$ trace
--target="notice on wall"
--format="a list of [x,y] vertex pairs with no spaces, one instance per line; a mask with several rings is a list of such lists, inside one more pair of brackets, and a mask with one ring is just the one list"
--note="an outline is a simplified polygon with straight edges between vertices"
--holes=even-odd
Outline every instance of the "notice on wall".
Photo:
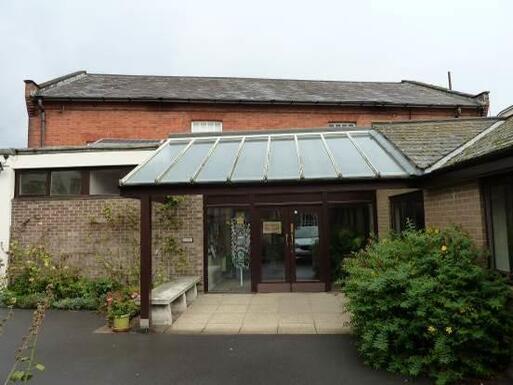
[[264,221],[263,224],[263,234],[281,234],[282,232],[282,225],[281,221]]

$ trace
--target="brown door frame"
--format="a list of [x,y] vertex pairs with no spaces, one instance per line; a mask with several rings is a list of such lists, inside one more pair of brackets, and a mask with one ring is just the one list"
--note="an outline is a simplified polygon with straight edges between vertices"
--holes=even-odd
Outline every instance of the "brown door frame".
[[[287,291],[325,291],[328,287],[329,275],[328,277],[326,267],[329,262],[327,253],[325,251],[329,248],[323,243],[327,242],[327,237],[324,233],[328,230],[324,225],[324,211],[322,205],[316,202],[308,203],[304,202],[277,206],[264,204],[255,208],[255,221],[253,227],[255,243],[253,248],[254,252],[253,259],[254,270],[252,270],[252,281],[255,291],[266,292]],[[317,214],[318,218],[320,257],[320,275],[319,280],[305,281],[297,281],[296,272],[296,265],[292,231],[294,226],[293,211],[297,209],[300,210],[306,208]],[[285,239],[284,254],[285,280],[280,282],[274,282],[270,281],[266,282],[262,280],[262,212],[266,210],[279,210]]]

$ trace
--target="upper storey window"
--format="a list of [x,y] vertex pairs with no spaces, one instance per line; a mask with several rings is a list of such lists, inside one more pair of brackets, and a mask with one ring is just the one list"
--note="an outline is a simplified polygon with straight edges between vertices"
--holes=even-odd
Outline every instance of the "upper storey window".
[[343,129],[348,128],[352,128],[356,127],[356,122],[342,121],[338,122],[329,122],[328,125],[329,128],[341,128]]
[[222,130],[223,126],[222,121],[192,121],[191,124],[191,131],[192,133],[213,132],[222,132]]

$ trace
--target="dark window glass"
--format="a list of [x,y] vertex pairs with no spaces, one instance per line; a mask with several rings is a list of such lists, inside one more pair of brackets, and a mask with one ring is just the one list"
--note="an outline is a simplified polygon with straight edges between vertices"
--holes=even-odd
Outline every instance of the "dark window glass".
[[36,172],[23,172],[20,176],[19,195],[26,196],[35,196],[46,195],[47,191],[47,172]]
[[335,281],[343,277],[342,265],[342,261],[353,253],[365,246],[374,226],[373,219],[373,206],[370,204],[347,204],[330,207],[329,214],[331,275],[331,280]]
[[408,225],[416,229],[423,229],[425,226],[423,197],[422,190],[390,197],[391,211],[391,223],[393,231],[401,232],[407,229]]
[[247,210],[238,208],[208,208],[206,213],[207,217],[206,219],[208,266],[208,290],[212,292],[247,292],[251,291],[250,267],[250,233],[251,231],[249,213]]
[[82,186],[82,175],[81,171],[74,170],[70,171],[51,171],[51,184],[50,195],[80,195]]
[[508,273],[512,273],[513,259],[513,180],[507,178],[500,181],[491,181],[485,189],[486,194],[487,226],[489,245],[492,252],[492,258],[491,265],[496,270]]
[[90,195],[119,195],[119,180],[123,178],[130,170],[126,168],[110,168],[108,169],[102,169],[90,170]]

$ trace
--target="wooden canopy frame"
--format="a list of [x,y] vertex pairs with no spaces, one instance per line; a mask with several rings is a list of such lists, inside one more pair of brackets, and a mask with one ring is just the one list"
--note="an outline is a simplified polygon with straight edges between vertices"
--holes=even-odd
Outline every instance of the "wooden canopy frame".
[[[309,193],[321,193],[325,195],[331,194],[344,193],[349,197],[346,193],[370,192],[379,189],[396,189],[412,187],[412,180],[403,178],[395,180],[371,180],[354,183],[332,182],[321,182],[317,183],[305,182],[298,182],[254,184],[207,184],[128,186],[121,186],[121,196],[140,200],[140,302],[141,306],[140,315],[140,328],[147,331],[151,325],[150,312],[151,306],[152,272],[152,202],[160,202],[168,195],[192,195],[215,196],[222,195],[232,197],[236,201],[236,197],[245,196],[253,197],[257,194],[295,195]],[[346,202],[358,202],[356,194]],[[323,210],[328,210],[326,206]]]

